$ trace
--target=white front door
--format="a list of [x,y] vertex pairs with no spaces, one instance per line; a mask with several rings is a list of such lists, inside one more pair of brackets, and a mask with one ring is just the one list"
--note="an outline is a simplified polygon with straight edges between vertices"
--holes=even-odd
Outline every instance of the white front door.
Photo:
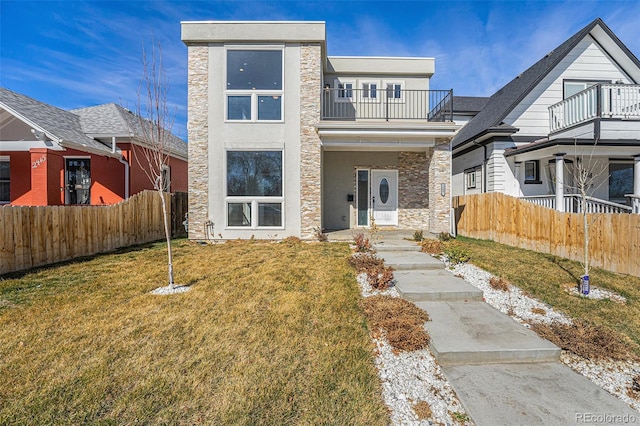
[[398,170],[371,170],[371,200],[373,217],[377,225],[387,225],[398,226]]

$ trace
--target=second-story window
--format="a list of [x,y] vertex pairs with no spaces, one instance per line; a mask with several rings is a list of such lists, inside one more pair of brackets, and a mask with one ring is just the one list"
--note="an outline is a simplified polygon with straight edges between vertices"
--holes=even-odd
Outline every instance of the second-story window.
[[283,53],[281,49],[275,50],[228,49],[227,54],[226,97],[226,119],[232,121],[282,121],[283,75]]

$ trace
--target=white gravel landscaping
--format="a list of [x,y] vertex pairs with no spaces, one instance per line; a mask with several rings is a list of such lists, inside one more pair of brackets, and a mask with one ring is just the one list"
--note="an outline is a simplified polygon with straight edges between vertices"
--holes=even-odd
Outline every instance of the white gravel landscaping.
[[[485,301],[502,312],[509,315],[517,321],[526,325],[526,321],[548,323],[556,322],[571,324],[571,319],[533,298],[526,295],[517,287],[511,286],[509,292],[493,289],[489,283],[493,275],[473,265],[467,263],[452,265],[444,258],[448,271],[461,277],[484,292]],[[633,378],[640,374],[640,363],[631,361],[589,360],[563,350],[561,356],[561,361],[605,390],[619,398],[636,410],[640,411],[640,401],[631,397],[629,393]],[[595,299],[601,299],[608,298],[618,303],[626,303],[625,298],[610,291],[592,287],[588,297]],[[544,310],[544,315],[532,312],[533,307]],[[577,289],[568,291],[582,298]]]
[[[376,349],[376,356],[375,361],[382,384],[384,401],[390,410],[392,425],[472,425],[470,421],[465,422],[466,414],[450,385],[442,373],[434,357],[428,349],[406,352],[394,351],[385,338],[373,338]],[[357,276],[362,296],[367,297],[380,294],[395,297],[399,297],[397,290],[393,286],[386,290],[372,290],[366,279],[366,274],[362,273]],[[426,402],[431,409],[432,417],[425,420],[420,420],[412,407],[420,401]]]

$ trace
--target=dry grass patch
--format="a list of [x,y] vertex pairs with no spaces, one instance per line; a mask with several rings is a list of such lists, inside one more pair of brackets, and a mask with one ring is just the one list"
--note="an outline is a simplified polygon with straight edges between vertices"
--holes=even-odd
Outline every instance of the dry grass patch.
[[388,296],[377,295],[360,300],[360,304],[367,318],[371,330],[384,332],[389,343],[393,348],[403,351],[412,351],[427,348],[430,337],[424,327],[424,323],[429,320],[427,313],[412,303],[402,299]]
[[531,307],[531,312],[535,314],[542,315],[542,316],[546,315],[546,310],[542,308],[537,307],[533,307],[532,309]]
[[570,325],[557,323],[550,325],[539,323],[531,323],[531,329],[541,336],[563,349],[590,360],[603,359],[625,360],[634,356],[629,353],[627,344],[623,341],[619,335],[603,326],[596,326],[580,321]]
[[381,387],[371,354],[372,345],[363,314],[358,306],[359,292],[353,271],[345,259],[349,253],[348,244],[284,244],[245,242],[202,246],[179,240],[173,242],[176,283],[192,285],[191,292],[169,296],[155,296],[148,293],[166,281],[164,262],[165,244],[154,244],[78,262],[29,272],[0,280],[0,299],[11,302],[0,307],[0,424],[220,424],[247,425],[272,424],[389,424],[389,417],[381,396]]

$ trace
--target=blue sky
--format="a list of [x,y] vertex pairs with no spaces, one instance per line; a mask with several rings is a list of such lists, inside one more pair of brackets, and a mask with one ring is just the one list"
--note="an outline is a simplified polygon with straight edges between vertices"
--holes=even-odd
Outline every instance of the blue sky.
[[187,49],[180,39],[180,20],[315,20],[326,21],[328,55],[417,56],[436,57],[436,73],[431,82],[432,89],[453,89],[456,95],[488,96],[597,17],[601,17],[636,56],[640,56],[640,1],[404,1],[325,1],[321,2],[265,1],[16,1],[0,0],[0,85],[50,104],[67,109],[113,102],[135,109],[138,84],[142,74],[141,55],[143,43],[149,48],[152,37],[161,43],[165,66],[170,83],[169,101],[176,111],[175,134],[186,139]]

